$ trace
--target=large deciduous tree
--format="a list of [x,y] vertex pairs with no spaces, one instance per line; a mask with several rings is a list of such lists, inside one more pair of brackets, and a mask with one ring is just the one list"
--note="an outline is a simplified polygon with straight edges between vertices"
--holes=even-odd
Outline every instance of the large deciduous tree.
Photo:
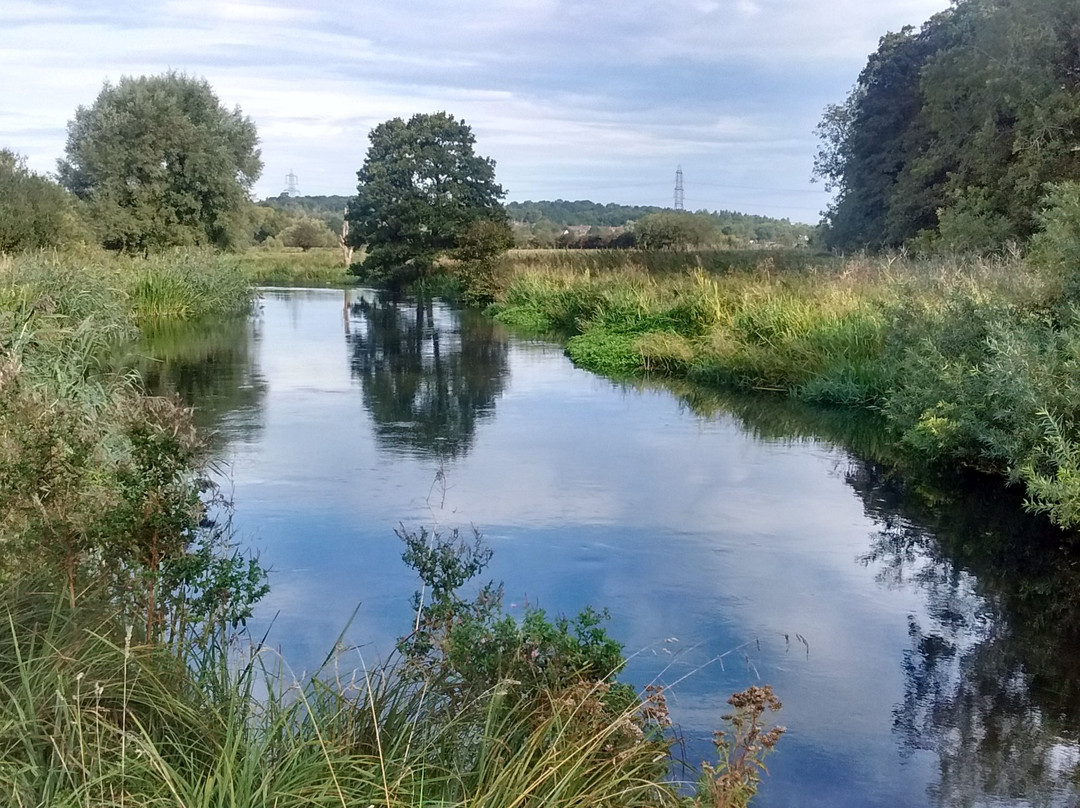
[[69,124],[65,158],[58,163],[61,183],[88,204],[102,243],[108,248],[134,252],[147,252],[172,246],[205,245],[226,248],[235,244],[249,200],[249,193],[262,168],[255,125],[237,109],[226,110],[205,80],[171,72],[154,77],[122,78],[116,86],[107,82],[91,107],[80,107]]
[[[439,256],[466,247],[474,249],[472,242],[480,232],[507,230],[507,216],[500,201],[506,192],[494,181],[494,161],[474,154],[474,137],[470,127],[445,112],[415,115],[407,122],[399,117],[376,126],[369,135],[370,145],[364,164],[358,173],[357,196],[350,201],[347,211],[350,243],[356,247],[366,246],[366,257],[357,272],[369,280],[396,285],[426,277]],[[478,228],[478,222],[493,222],[493,228]]]

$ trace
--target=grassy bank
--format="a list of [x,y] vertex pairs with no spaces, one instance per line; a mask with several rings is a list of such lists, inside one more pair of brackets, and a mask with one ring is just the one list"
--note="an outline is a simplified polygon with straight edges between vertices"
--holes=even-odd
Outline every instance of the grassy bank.
[[247,280],[254,285],[281,286],[317,286],[334,287],[355,285],[357,278],[349,273],[339,248],[315,248],[305,251],[298,249],[283,248],[272,250],[257,248],[248,250],[235,257]]
[[[327,671],[299,682],[286,675],[279,661],[264,652],[230,669],[223,665],[206,666],[195,674],[160,646],[131,640],[122,623],[84,605],[77,610],[25,590],[6,591],[0,599],[0,717],[6,741],[0,749],[0,792],[6,805],[21,807],[266,805],[278,808],[373,805],[401,808],[420,806],[696,806],[716,808],[746,804],[757,782],[756,747],[772,746],[778,733],[764,731],[760,719],[775,703],[767,689],[757,687],[733,699],[734,735],[726,766],[706,773],[696,796],[687,795],[666,779],[670,748],[662,696],[658,692],[641,708],[610,709],[608,685],[581,680],[575,688],[527,691],[521,682],[508,680],[477,696],[448,702],[445,695],[455,684],[444,672],[420,681],[402,667],[384,667],[341,678]],[[362,668],[362,657],[336,659],[337,668]]]
[[658,272],[633,262],[609,270],[567,265],[558,253],[549,260],[509,258],[502,268],[501,292],[493,310],[498,319],[516,328],[561,334],[575,363],[607,375],[657,373],[709,384],[782,393],[810,401],[870,408],[882,413],[889,438],[901,452],[932,464],[969,467],[1000,474],[1027,487],[1029,505],[1068,528],[1080,526],[1080,311],[1066,272],[1055,266],[1035,267],[1016,258],[911,260],[861,258],[792,270],[767,260],[751,270]]
[[236,633],[267,589],[265,571],[230,541],[227,512],[209,476],[210,453],[189,412],[174,399],[145,396],[137,376],[112,369],[108,357],[141,327],[165,334],[176,319],[244,312],[252,304],[248,276],[235,258],[187,253],[145,260],[39,254],[0,261],[0,542],[0,802],[21,808],[249,805],[297,806],[611,806],[742,806],[751,798],[763,773],[762,758],[783,731],[767,724],[779,704],[766,686],[735,695],[715,764],[703,766],[696,785],[671,781],[677,746],[661,688],[637,692],[618,681],[623,649],[606,634],[602,616],[588,609],[571,619],[549,619],[535,608],[517,620],[502,611],[501,591],[488,585],[470,599],[462,588],[482,571],[490,556],[478,539],[403,532],[404,559],[421,577],[415,622],[391,662],[370,664],[357,653],[335,653],[321,672],[298,680],[264,647],[240,651]]

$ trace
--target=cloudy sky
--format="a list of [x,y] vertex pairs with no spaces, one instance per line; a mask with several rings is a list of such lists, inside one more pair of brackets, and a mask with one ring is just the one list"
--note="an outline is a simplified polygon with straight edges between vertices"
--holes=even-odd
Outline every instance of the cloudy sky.
[[473,126],[479,153],[494,158],[509,200],[566,198],[633,204],[671,205],[677,165],[684,169],[686,208],[734,209],[814,223],[828,200],[821,186],[809,182],[816,141],[812,132],[825,104],[842,100],[882,33],[920,22],[949,5],[945,0],[352,0],[2,0],[0,15],[0,145],[24,154],[35,171],[52,171],[64,147],[66,125],[77,106],[92,104],[104,81],[174,69],[207,78],[225,105],[237,105],[258,124],[265,170],[254,191],[259,198],[282,192],[290,169],[298,176],[301,194],[349,194],[355,190],[355,172],[363,162],[369,129],[385,119],[445,109]]

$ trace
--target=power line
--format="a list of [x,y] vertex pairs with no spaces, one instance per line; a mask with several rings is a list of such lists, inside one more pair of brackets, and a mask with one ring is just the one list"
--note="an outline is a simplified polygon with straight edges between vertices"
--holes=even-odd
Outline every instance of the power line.
[[289,173],[286,176],[287,186],[284,192],[285,196],[299,196],[298,179],[297,175],[290,169]]

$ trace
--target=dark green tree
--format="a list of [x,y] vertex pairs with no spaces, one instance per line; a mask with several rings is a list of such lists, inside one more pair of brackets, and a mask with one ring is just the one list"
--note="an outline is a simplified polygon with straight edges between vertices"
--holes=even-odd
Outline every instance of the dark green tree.
[[909,27],[882,37],[877,51],[872,55],[845,103],[828,107],[816,132],[823,142],[815,160],[814,175],[824,180],[828,189],[839,193],[826,215],[825,244],[831,248],[850,249],[896,247],[922,229],[937,227],[936,211],[942,201],[938,188],[948,167],[919,162],[919,152],[927,140],[919,75],[928,58],[940,48],[948,34],[948,16],[940,15],[918,31]]
[[30,171],[21,157],[6,149],[0,149],[0,252],[11,252],[63,246],[80,235],[81,228],[74,211],[70,195],[54,182]]
[[474,154],[475,139],[469,126],[444,112],[414,115],[407,123],[399,117],[378,125],[370,134],[370,146],[364,163],[358,174],[358,193],[350,202],[347,211],[352,247],[366,247],[366,257],[356,272],[370,281],[397,286],[428,276],[438,257],[458,248],[464,233],[476,234],[475,224],[480,221],[506,223],[507,217],[500,201],[506,192],[494,181],[494,161]]
[[1050,182],[1080,178],[1080,27],[1080,6],[1058,0],[957,0],[950,9],[931,18],[920,30],[909,28],[884,36],[845,103],[829,107],[817,132],[823,141],[814,172],[839,193],[826,215],[825,244],[835,248],[891,248],[906,244],[967,251],[993,251],[1009,241],[1024,242],[1038,227],[1038,204]]
[[306,251],[315,247],[327,247],[334,246],[336,242],[334,235],[323,221],[316,219],[304,217],[285,229],[281,234],[281,240],[286,247],[295,247]]
[[713,241],[718,234],[715,221],[709,216],[683,211],[666,211],[645,215],[634,224],[635,244],[644,249],[675,250],[685,250],[706,245]]
[[160,76],[121,79],[115,86],[107,82],[92,106],[79,108],[69,124],[65,158],[58,163],[61,183],[86,203],[103,245],[112,249],[143,253],[173,246],[204,245],[227,248],[240,241],[251,188],[262,168],[255,125],[237,109],[224,108],[206,81],[170,71]]

